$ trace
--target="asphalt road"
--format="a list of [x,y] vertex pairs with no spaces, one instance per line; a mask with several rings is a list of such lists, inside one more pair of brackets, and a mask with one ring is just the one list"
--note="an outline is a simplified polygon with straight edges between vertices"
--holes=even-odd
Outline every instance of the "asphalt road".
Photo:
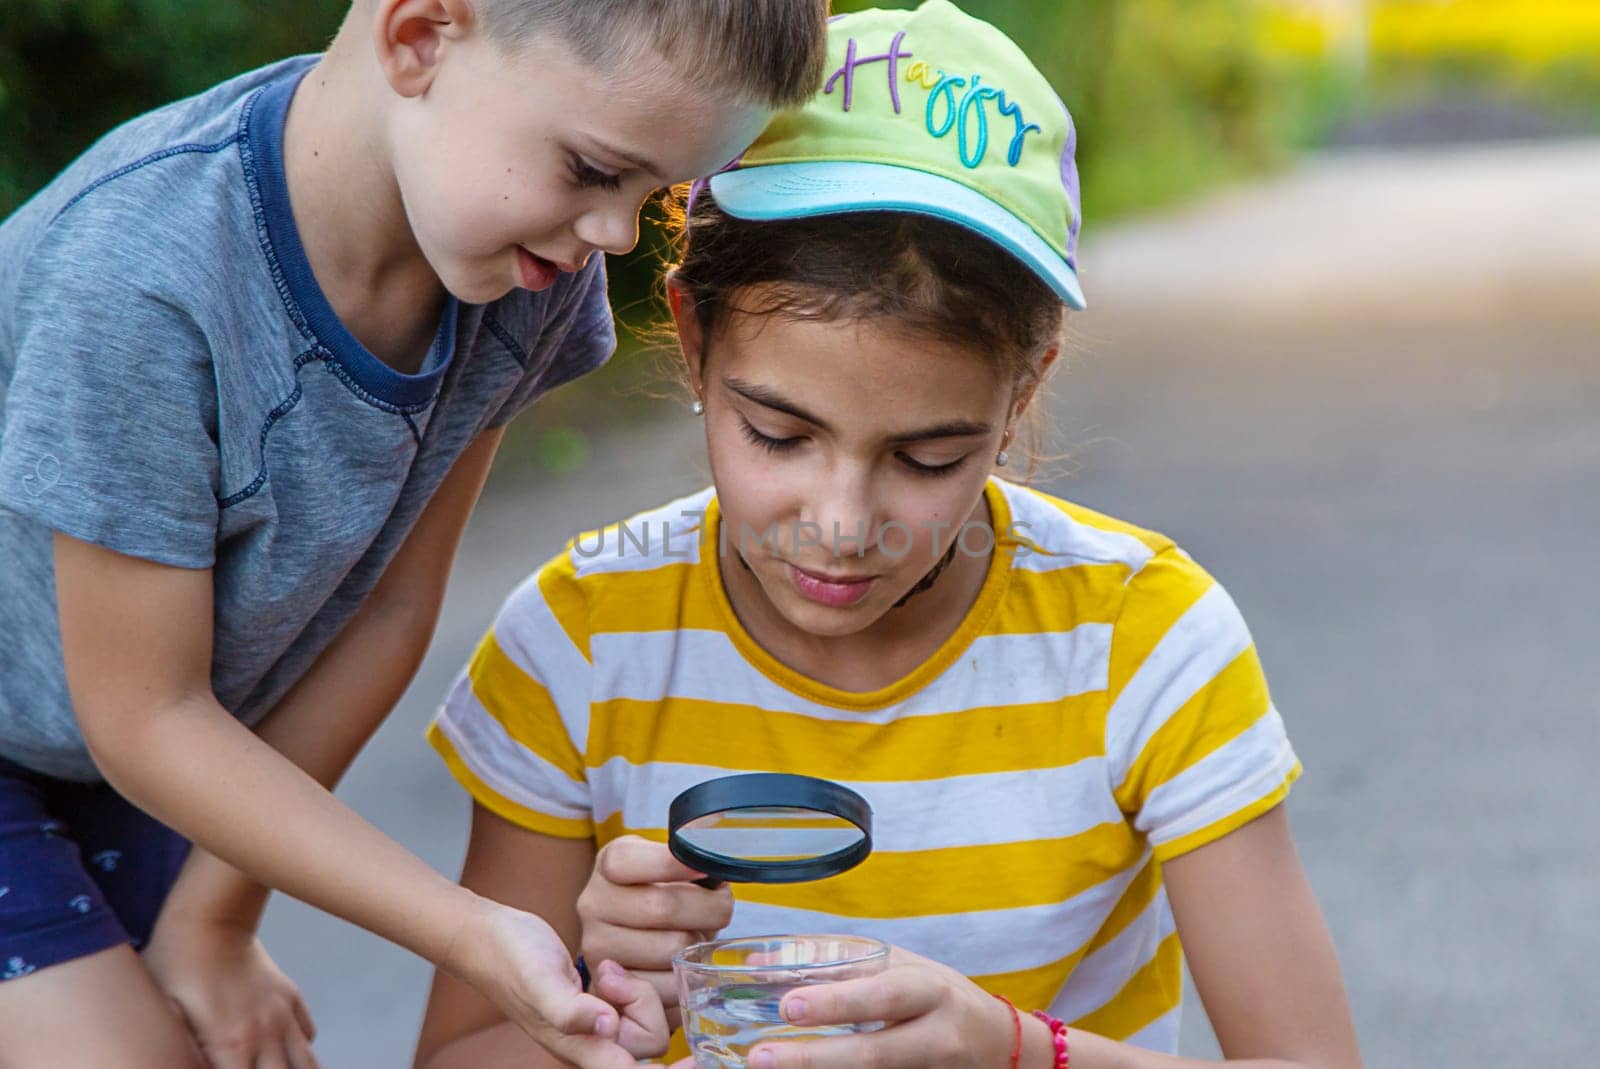
[[[1302,853],[1335,934],[1370,1067],[1585,1065],[1600,1037],[1600,797],[1599,660],[1600,394],[1600,141],[1322,156],[1288,175],[1085,241],[1084,282],[1094,308],[1076,319],[1074,364],[1054,385],[1055,448],[1070,456],[1041,481],[1045,488],[1172,535],[1228,585],[1250,621],[1306,772],[1289,805]],[[342,797],[447,873],[458,868],[468,805],[419,737],[432,708],[509,587],[575,530],[625,515],[703,483],[694,422],[686,416],[597,438],[590,464],[576,476],[541,478],[500,471],[465,539],[437,642],[409,695],[349,776]],[[305,992],[322,1027],[317,1049],[328,1069],[406,1066],[429,979],[424,964],[362,932],[281,898],[267,912],[267,945]],[[1196,1000],[1182,1038],[1188,1054],[1216,1051]]]

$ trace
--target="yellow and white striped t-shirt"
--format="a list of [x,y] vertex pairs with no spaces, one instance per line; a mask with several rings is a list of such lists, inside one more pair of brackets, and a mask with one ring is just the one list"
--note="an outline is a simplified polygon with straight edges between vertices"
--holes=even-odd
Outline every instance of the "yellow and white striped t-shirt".
[[1158,863],[1215,840],[1278,804],[1300,771],[1241,616],[1223,588],[1169,540],[1029,489],[992,479],[986,489],[998,542],[984,585],[964,623],[929,660],[901,681],[872,693],[845,692],[804,677],[771,657],[742,629],[725,597],[719,571],[717,504],[710,489],[575,541],[512,594],[430,727],[429,739],[477,802],[515,823],[552,836],[610,839],[632,832],[663,842],[669,801],[687,786],[737,771],[791,771],[839,780],[866,797],[874,809],[874,853],[851,873],[811,884],[738,886],[730,935],[836,931],[869,935],[947,963],[1025,1008],[1045,1008],[1081,1028],[1157,1050],[1176,1050],[1182,958]]

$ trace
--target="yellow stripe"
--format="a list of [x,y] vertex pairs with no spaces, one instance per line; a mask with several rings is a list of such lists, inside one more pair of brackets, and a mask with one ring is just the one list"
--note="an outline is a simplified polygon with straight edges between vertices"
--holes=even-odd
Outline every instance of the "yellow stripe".
[[1182,995],[1181,971],[1182,953],[1178,935],[1174,932],[1163,940],[1152,960],[1134,974],[1118,993],[1104,1006],[1073,1022],[1071,1026],[1115,1040],[1124,1040],[1178,1005]]
[[740,887],[739,899],[780,907],[810,910],[857,918],[900,918],[1031,907],[1061,903],[1126,869],[1142,852],[1142,845],[1123,823],[1108,823],[1067,838],[903,852],[877,851],[851,872],[815,883]]
[[972,981],[985,991],[1006,997],[1025,1012],[1048,1007],[1086,952],[1082,948],[1065,958],[1030,969],[971,977]]
[[539,592],[557,621],[584,657],[592,663],[589,637],[591,628],[588,609],[580,582],[577,578],[570,543],[568,548],[545,564],[538,573]]
[[1122,603],[1130,568],[1122,564],[1081,564],[1040,573],[1014,567],[1007,594],[984,630],[984,634],[1023,634],[1066,632],[1083,623],[1114,623]]
[[1150,653],[1180,618],[1214,585],[1214,580],[1196,565],[1175,553],[1154,557],[1130,582],[1130,589],[1137,587],[1137,599],[1131,594],[1118,620],[1111,651],[1108,678],[1109,700],[1113,702]]
[[593,704],[585,762],[592,768],[620,756],[635,764],[661,762],[814,774],[823,767],[831,778],[892,781],[934,780],[952,776],[1056,768],[1103,754],[1104,741],[1099,718],[1104,698],[1090,693],[1055,702],[980,708],[944,714],[908,717],[881,724],[817,718],[797,713],[767,711],[756,706],[678,698],[649,701],[619,699]]
[[571,779],[580,782],[585,779],[583,759],[569,737],[553,700],[545,687],[526,673],[506,655],[492,630],[481,641],[469,664],[468,674],[474,694],[485,709],[505,730],[512,739],[559,769]]
[[1262,716],[1270,713],[1270,696],[1254,645],[1242,652],[1199,690],[1153,733],[1133,762],[1124,782],[1116,787],[1116,798],[1125,812],[1135,812],[1152,792],[1249,730]]
[[593,827],[589,821],[557,817],[526,807],[505,798],[477,777],[459,755],[447,736],[436,723],[429,726],[426,737],[439,754],[454,777],[478,803],[504,819],[535,832],[561,838],[587,839],[592,835]]
[[701,565],[679,561],[659,565],[644,571],[597,572],[579,579],[590,607],[590,624],[594,633],[649,632],[679,630],[720,630],[722,620],[697,573]]
[[1024,1009],[1048,1008],[1083,958],[1109,943],[1148,908],[1162,885],[1159,867],[1152,859],[1143,866],[1093,938],[1071,955],[1045,965],[1014,972],[971,977],[979,986],[990,992],[1004,995]]
[[1101,949],[1128,928],[1152,903],[1163,885],[1158,862],[1153,858],[1148,860],[1131,882],[1094,937],[1086,944],[1083,953],[1087,955]]
[[1153,853],[1160,861],[1166,861],[1215,841],[1266,813],[1282,802],[1287,795],[1291,786],[1299,777],[1303,768],[1297,761],[1281,784],[1268,794],[1222,819],[1186,835],[1153,847]]

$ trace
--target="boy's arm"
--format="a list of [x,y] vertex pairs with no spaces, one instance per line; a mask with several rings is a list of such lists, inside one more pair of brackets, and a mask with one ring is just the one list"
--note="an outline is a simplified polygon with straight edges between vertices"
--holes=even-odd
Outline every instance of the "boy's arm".
[[[460,456],[365,602],[335,640],[257,728],[257,735],[328,789],[332,789],[403,694],[420,665],[437,624],[452,561],[503,434],[497,429],[482,433]],[[198,847],[189,858],[163,913],[218,922],[253,932],[266,904],[269,890]]]
[[[474,803],[470,838],[460,883],[479,894],[544,918],[563,940],[570,953],[576,956],[580,943],[580,925],[576,902],[590,875],[596,852],[591,839],[561,839],[539,834],[517,826]],[[414,1061],[417,1069],[450,1069],[457,1066],[492,1069],[502,1066],[537,1069],[559,1065],[518,1029],[508,1023],[504,1014],[470,987],[442,971],[435,975]]]
[[[334,798],[322,784],[231,716],[211,693],[212,579],[210,571],[178,568],[132,558],[60,534],[56,535],[56,576],[63,652],[71,694],[85,739],[102,773],[125,796],[211,853],[263,883],[375,932],[478,985],[511,1018],[579,1065],[632,1065],[625,1051],[589,1032],[615,1033],[616,1013],[599,1000],[580,995],[568,956],[544,923],[487,901],[444,878]],[[352,735],[343,745],[353,754],[360,740]],[[410,603],[402,592],[387,606]]]

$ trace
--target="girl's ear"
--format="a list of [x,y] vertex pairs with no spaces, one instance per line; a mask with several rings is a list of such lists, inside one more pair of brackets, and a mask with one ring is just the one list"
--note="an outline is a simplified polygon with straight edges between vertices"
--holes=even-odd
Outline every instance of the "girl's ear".
[[404,97],[417,97],[428,89],[438,70],[441,48],[446,42],[466,37],[474,27],[474,14],[469,0],[378,0],[374,10],[372,30],[375,52],[386,80],[396,93]]
[[1010,415],[1012,422],[1020,419],[1032,401],[1039,387],[1046,379],[1053,365],[1060,355],[1061,345],[1057,343],[1049,347],[1040,358],[1037,374],[1033,377],[1030,383],[1017,393]]
[[703,399],[704,393],[702,377],[704,350],[704,340],[694,300],[684,285],[670,274],[666,282],[668,299],[681,349],[684,357],[689,384],[696,397]]

